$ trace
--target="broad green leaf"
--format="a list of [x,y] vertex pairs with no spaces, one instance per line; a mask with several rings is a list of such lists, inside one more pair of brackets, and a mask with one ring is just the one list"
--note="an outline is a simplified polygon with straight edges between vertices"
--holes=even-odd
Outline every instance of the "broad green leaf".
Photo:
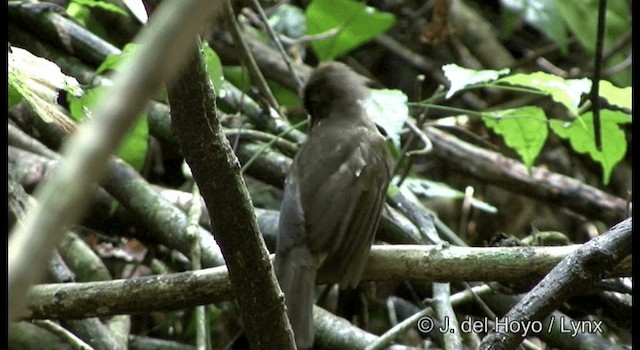
[[311,46],[317,58],[322,61],[334,59],[358,47],[391,28],[395,22],[395,15],[379,11],[374,8],[353,0],[313,0],[306,9],[305,13],[307,21],[308,34],[312,35],[326,32],[333,29],[339,29],[337,34],[325,39],[312,42]]
[[408,98],[401,90],[381,89],[372,89],[369,98],[366,99],[363,104],[370,118],[378,125],[384,129],[396,147],[400,149],[400,136],[404,123],[408,117],[409,113],[407,104]]
[[[405,188],[409,190],[417,196],[432,199],[440,198],[445,199],[464,199],[465,195],[464,193],[455,189],[444,183],[431,181],[426,179],[414,177],[407,177],[403,182],[401,188]],[[475,198],[471,198],[471,205],[480,210],[493,214],[498,212],[497,208],[485,202],[479,200]],[[397,183],[397,179],[392,182]]]
[[483,118],[484,123],[498,134],[502,135],[506,145],[515,150],[530,171],[545,142],[548,135],[547,120],[543,110],[536,107],[528,106],[521,108],[497,111],[487,112]]
[[220,94],[223,89],[223,85],[224,77],[223,68],[219,57],[213,49],[209,47],[208,43],[204,42],[202,46],[202,50],[204,55],[207,71],[215,89],[216,94]]
[[241,90],[245,90],[250,87],[251,83],[251,79],[250,79],[248,71],[241,66],[224,66],[223,69],[225,79],[229,82],[234,85]]
[[[139,171],[143,168],[146,157],[148,146],[148,125],[146,113],[142,113],[137,119],[133,127],[121,143],[117,152],[118,156]],[[75,120],[80,121],[91,117],[91,111],[107,90],[107,87],[99,87],[86,91],[82,98],[78,98],[72,97],[68,98],[71,115]]]
[[17,93],[24,98],[34,110],[38,116],[48,123],[54,122],[64,130],[72,131],[73,125],[61,106],[57,102],[60,90],[65,90],[71,95],[82,96],[82,89],[76,79],[65,75],[55,63],[34,55],[28,51],[21,48],[11,47],[8,56],[8,79],[11,102],[18,102]]
[[503,6],[517,13],[528,23],[539,30],[556,43],[563,54],[567,54],[567,28],[555,4],[556,0],[500,0]]
[[499,71],[491,70],[476,70],[464,68],[453,64],[449,64],[442,66],[444,74],[450,82],[450,87],[445,98],[449,98],[459,91],[470,85],[486,82],[494,81],[501,76],[509,73],[509,69],[506,68]]
[[509,76],[497,80],[496,83],[505,83],[529,87],[548,93],[553,100],[564,105],[572,113],[577,115],[578,109],[582,94],[589,93],[591,86],[591,82],[588,78],[578,79],[566,79],[550,74],[542,72],[537,72],[528,74],[522,73]]
[[123,48],[121,52],[117,54],[109,54],[97,69],[95,74],[98,75],[108,70],[115,70],[121,66],[125,60],[132,56],[136,49],[137,51],[138,44],[132,43],[127,43]]
[[600,81],[599,92],[600,96],[606,99],[610,104],[623,108],[630,110],[632,109],[632,87],[619,88],[607,81],[603,80]]
[[603,183],[608,185],[611,173],[616,164],[622,160],[627,150],[627,143],[624,132],[619,125],[631,123],[631,116],[622,112],[603,109],[600,111],[601,121],[601,132],[602,150],[597,150],[595,143],[595,137],[593,125],[593,116],[591,112],[583,114],[578,118],[571,122],[567,122],[559,120],[550,120],[550,128],[559,136],[570,141],[571,146],[576,152],[589,155],[592,159],[601,164],[603,171]]
[[10,84],[9,87],[8,91],[9,107],[12,107],[21,102],[23,99],[22,95],[20,94],[13,84]]
[[[73,1],[68,3],[66,10],[66,13],[81,25],[94,34],[100,37],[109,42],[113,41],[108,32],[100,21],[99,21],[90,7],[80,3],[80,2]],[[107,4],[113,6],[113,5]]]
[[127,12],[116,5],[105,1],[97,0],[71,0],[71,3],[77,4],[89,8],[97,8],[119,14],[120,15],[128,16]]

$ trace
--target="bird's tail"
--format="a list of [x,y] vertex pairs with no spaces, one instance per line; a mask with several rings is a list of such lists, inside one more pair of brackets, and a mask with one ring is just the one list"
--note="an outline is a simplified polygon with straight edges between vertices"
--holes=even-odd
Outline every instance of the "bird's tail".
[[288,317],[294,333],[296,345],[300,349],[307,349],[313,346],[314,339],[313,312],[315,285],[317,270],[313,263],[308,250],[304,251],[299,251],[295,248],[285,254],[281,255],[276,254],[275,267],[276,274],[280,285],[285,296]]

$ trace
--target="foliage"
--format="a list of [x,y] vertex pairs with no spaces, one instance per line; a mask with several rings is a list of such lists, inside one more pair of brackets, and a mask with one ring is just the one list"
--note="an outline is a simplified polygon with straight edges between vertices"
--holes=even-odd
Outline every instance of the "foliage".
[[353,0],[315,0],[310,3],[305,12],[307,20],[308,34],[321,34],[333,29],[338,29],[338,33],[325,39],[313,42],[311,46],[317,57],[322,61],[334,59],[348,52],[387,30],[395,23],[395,17],[391,14],[382,12]]
[[[146,113],[139,116],[134,126],[124,139],[118,148],[117,155],[136,169],[141,171],[145,163],[148,147],[148,140],[149,134]],[[79,122],[85,119],[91,117],[91,110],[108,90],[106,87],[97,87],[85,91],[84,95],[79,98],[71,96],[68,99],[70,107],[70,113],[73,118]]]
[[[414,113],[428,108],[459,114],[425,122],[436,124],[449,135],[465,137],[491,148],[482,137],[487,130],[501,138],[530,171],[535,165],[543,165],[552,172],[566,174],[594,187],[601,174],[604,192],[618,186],[618,176],[612,176],[613,171],[629,165],[627,153],[632,94],[630,83],[628,70],[600,81],[600,98],[605,102],[600,111],[602,148],[596,149],[593,117],[590,107],[591,80],[587,78],[569,78],[544,72],[532,63],[515,64],[509,69],[469,69],[449,62],[467,62],[449,51],[466,54],[468,49],[452,32],[449,44],[429,47],[410,32],[430,18],[406,2],[366,2],[355,0],[311,0],[304,9],[288,4],[279,4],[267,9],[268,22],[280,36],[292,61],[312,67],[321,61],[338,59],[368,71],[373,79],[392,89],[373,89],[370,97],[362,102],[369,115],[388,137],[389,147],[399,165],[387,195],[392,197],[414,193],[442,224],[469,235],[461,239],[470,244],[482,244],[489,241],[487,232],[523,235],[540,225],[566,231],[568,237],[562,243],[580,242],[582,231],[602,231],[601,222],[589,217],[569,218],[554,207],[556,203],[524,193],[508,194],[508,185],[470,177],[455,167],[448,168],[448,159],[436,159],[432,153],[415,157],[406,156],[407,123],[415,123]],[[305,130],[296,118],[304,117],[298,92],[268,77],[272,72],[264,71],[270,88],[292,125],[277,119],[280,129],[269,129],[245,114],[242,106],[220,103],[225,131],[235,135],[233,143],[256,208],[277,208],[284,165],[288,163],[300,139],[291,131]],[[597,1],[501,0],[503,28],[511,37],[501,37],[505,41],[517,38],[505,46],[529,54],[549,43],[517,37],[523,20],[527,25],[527,35],[533,28],[557,44],[560,55],[542,55],[544,59],[581,69],[577,77],[589,76],[586,56],[594,54]],[[15,54],[26,50],[9,47],[9,106],[26,101],[44,121],[70,116],[78,121],[91,117],[92,108],[105,92],[107,88],[83,86],[54,63],[34,57],[26,67],[17,69]],[[138,223],[110,223],[84,236],[92,240],[92,247],[113,269],[115,278],[127,278],[149,273],[146,265],[161,264],[164,268],[151,273],[169,273],[183,270],[187,259],[173,246],[160,244],[136,232],[148,229]],[[139,170],[144,169],[150,183],[181,188],[179,202],[187,202],[185,189],[193,186],[175,170],[184,161],[170,138],[157,157],[162,163],[154,169],[144,162],[149,151],[150,121],[143,114],[120,147],[117,154]],[[219,97],[225,96],[225,89],[237,88],[253,98],[259,98],[246,68],[226,59],[228,52],[220,55],[205,43],[202,49],[210,79]],[[133,329],[143,329],[150,336],[192,343],[196,335],[193,315],[187,311],[149,312],[146,326],[138,324],[139,319],[131,318]],[[67,14],[96,35],[108,39],[113,29],[100,23],[98,14],[107,11],[130,17],[129,12],[111,3],[98,0],[73,0],[67,6]],[[386,32],[402,47],[437,63],[450,83],[449,89],[443,92],[432,85],[442,84],[432,70],[420,68],[383,45],[370,45],[375,37]],[[629,29],[631,17],[626,0],[609,0],[606,47],[611,48],[619,37]],[[208,306],[207,317],[214,343],[227,341],[238,310],[224,310],[224,302]],[[251,8],[240,11],[244,33],[268,45],[273,45]],[[136,51],[136,43],[123,45],[121,54],[108,56],[92,73],[108,76]],[[410,80],[422,72],[428,76],[419,95],[426,96],[427,89],[434,91],[432,96],[420,102],[409,102],[414,91],[399,82],[396,87],[388,81]],[[568,163],[571,171],[557,171],[549,157],[549,141],[554,135],[563,142],[560,158]],[[384,212],[411,228],[422,228],[399,205]],[[601,167],[575,169],[573,156],[585,154]],[[473,95],[489,108],[472,108],[465,98]],[[622,53],[612,52],[606,65],[610,67],[624,58]],[[424,296],[431,292],[412,281],[405,284]],[[129,232],[144,253],[131,249]],[[107,220],[119,219],[118,213],[113,205]],[[484,2],[475,2],[478,8],[495,10]],[[270,202],[264,206],[255,194],[269,198]],[[385,313],[374,309],[383,316],[373,322],[387,322]],[[490,217],[491,227],[477,218]],[[268,153],[278,155],[276,161],[266,157]],[[60,99],[61,91],[66,91],[67,100]],[[157,102],[165,103],[164,96],[158,96]],[[312,49],[313,55],[305,55],[305,49]],[[237,50],[231,44],[225,50]],[[385,73],[394,77],[385,81]],[[397,290],[388,294],[401,296]],[[428,1],[424,8],[433,9]],[[460,188],[474,189],[465,193]],[[438,234],[445,231],[438,225]]]
[[[599,1],[587,0],[501,0],[505,14],[508,19],[506,23],[514,23],[513,15],[519,16],[525,21],[543,33],[552,40],[560,47],[563,54],[568,54],[567,32],[570,31],[589,55],[593,56],[595,52],[597,27],[598,9]],[[606,15],[606,23],[604,42],[604,50],[609,50],[631,27],[631,18],[630,3],[626,0],[611,0],[607,2]],[[616,84],[624,86],[630,84],[630,72],[628,69],[611,77]],[[623,61],[626,57],[621,53],[614,53],[611,59],[606,63],[605,67],[611,67]],[[504,31],[510,32],[511,28],[507,26]]]
[[32,55],[29,51],[15,47],[10,47],[8,61],[9,105],[13,106],[24,99],[45,122],[63,123],[66,118],[63,109],[58,103],[59,92],[63,90],[72,95],[78,96],[82,95],[82,88],[75,78],[65,75],[56,64],[46,59]]
[[[630,116],[626,113],[605,109],[601,110],[603,125],[601,131],[603,142],[602,150],[596,150],[591,113],[579,114],[580,104],[583,98],[591,90],[591,81],[587,79],[567,79],[541,72],[515,74],[502,77],[508,71],[472,70],[453,65],[445,65],[442,70],[451,82],[451,89],[446,93],[447,98],[460,91],[482,87],[505,88],[504,84],[515,85],[527,88],[521,91],[536,93],[543,93],[556,102],[564,106],[575,119],[568,126],[561,120],[553,119],[538,107],[528,106],[512,109],[480,112],[483,122],[497,133],[503,136],[506,145],[515,150],[530,170],[548,137],[548,125],[560,137],[571,140],[570,144],[576,152],[587,154],[603,168],[603,183],[608,184],[613,167],[625,156],[627,145],[624,134],[618,125],[632,122]],[[601,81],[601,97],[610,102],[612,105],[631,109],[631,88],[620,89],[605,81]]]
[[619,125],[632,123],[629,115],[622,112],[605,109],[600,111],[601,117],[602,150],[598,150],[595,145],[595,132],[593,126],[593,117],[592,112],[588,112],[581,115],[576,119],[570,122],[566,122],[559,120],[550,120],[549,125],[554,132],[559,136],[570,141],[571,146],[576,152],[588,154],[590,157],[601,165],[603,170],[603,181],[605,184],[609,183],[611,173],[613,169],[623,158],[627,150],[627,146],[625,134]]

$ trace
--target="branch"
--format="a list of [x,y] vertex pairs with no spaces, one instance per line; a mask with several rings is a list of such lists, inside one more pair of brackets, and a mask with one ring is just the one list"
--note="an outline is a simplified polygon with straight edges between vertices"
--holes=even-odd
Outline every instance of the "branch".
[[[84,212],[90,199],[105,171],[108,158],[116,149],[120,141],[133,124],[136,117],[165,81],[170,81],[187,57],[190,41],[219,6],[217,2],[204,0],[163,3],[154,16],[154,20],[142,32],[138,39],[141,45],[130,61],[116,74],[113,86],[94,110],[93,117],[80,127],[63,146],[65,164],[55,170],[48,182],[38,188],[34,196],[41,205],[28,213],[23,225],[16,225],[9,237],[8,279],[9,291],[9,319],[15,319],[22,311],[25,304],[24,297],[29,286],[39,279],[43,272],[53,247],[60,239],[69,225],[77,221]],[[47,232],[47,236],[40,233]],[[185,22],[184,18],[191,19]]]
[[[28,295],[30,318],[76,318],[174,310],[234,299],[234,295],[226,267],[221,266],[201,270],[102,282],[47,284],[33,286]],[[552,247],[525,247],[471,248],[412,245],[377,245],[372,248],[364,274],[364,281],[398,281],[407,280],[451,282],[460,281],[487,281],[510,282],[517,280],[528,280],[542,276],[554,267],[561,260],[578,249],[579,245]],[[625,260],[612,272],[611,276],[631,276],[630,261]],[[338,281],[337,276],[332,276],[326,272],[320,276],[319,285]]]
[[489,22],[463,0],[453,0],[449,10],[449,20],[458,36],[485,68],[492,69],[498,69],[510,66],[516,61],[511,54],[498,39],[495,29],[491,23]]
[[198,50],[193,50],[189,64],[175,83],[168,85],[168,96],[171,109],[172,125],[184,156],[191,169],[208,209],[215,237],[225,259],[248,339],[253,349],[285,349],[294,348],[293,337],[285,311],[282,294],[275,277],[265,244],[260,233],[251,201],[240,171],[239,163],[225,135],[217,113],[214,92],[197,42]]
[[[369,345],[378,341],[378,337],[355,326],[344,319],[336,316],[318,306],[314,306],[313,314],[314,316],[314,326],[316,329],[316,346],[321,349],[341,350],[364,349]],[[393,350],[402,350],[417,349],[401,345],[391,345],[386,349]]]
[[433,153],[446,160],[446,162],[460,168],[477,178],[492,184],[498,184],[503,188],[518,194],[525,195],[542,200],[559,207],[564,207],[590,218],[600,220],[609,225],[620,221],[625,217],[627,210],[625,201],[570,177],[555,173],[539,167],[533,167],[530,175],[522,163],[503,156],[499,153],[485,150],[458,139],[434,127],[428,127],[426,131],[434,145]]
[[48,41],[54,43],[72,55],[80,57],[86,62],[92,65],[97,66],[101,64],[106,55],[120,53],[119,49],[92,33],[69,18],[65,16],[64,8],[50,4],[38,3],[24,4],[26,3],[8,2],[9,17],[25,28],[37,28],[37,33]]
[[[135,237],[144,241],[159,242],[188,256],[191,248],[191,239],[186,235],[187,221],[186,214],[167,200],[159,193],[133,168],[121,160],[113,158],[108,162],[107,176],[103,182],[103,186],[106,192],[99,189],[95,198],[106,208],[110,208],[115,197],[136,219],[136,224],[145,226],[147,230],[140,230]],[[32,154],[22,151],[11,146],[8,148],[10,160],[21,167],[38,166],[37,168],[46,171],[42,176],[49,173],[59,165],[59,158],[56,154],[44,151],[46,147],[40,144],[37,151],[55,157],[50,160],[44,160]],[[224,263],[219,249],[210,232],[200,227],[198,235],[202,252],[202,261],[207,266],[217,266]],[[24,112],[12,109],[11,113]],[[14,135],[15,127],[9,131]],[[27,113],[22,113],[23,117],[28,117]],[[33,172],[30,176],[36,176]]]
[[[605,338],[606,334],[599,333],[579,332],[575,334],[566,331],[579,321],[559,311],[554,311],[542,321],[544,331],[535,334],[536,336],[545,342],[550,348],[567,349],[614,349],[615,345],[612,342]],[[494,310],[501,315],[505,314],[514,306],[522,300],[522,296],[516,295],[508,295],[501,293],[491,292],[493,293],[485,293],[481,295],[482,300]],[[491,320],[496,321],[495,315],[490,315]],[[617,348],[619,350],[623,348]]]
[[[523,324],[529,322],[542,319],[556,309],[570,297],[595,285],[600,280],[602,275],[609,271],[624,258],[631,254],[632,244],[632,218],[628,218],[615,226],[605,233],[584,244],[578,249],[565,258],[516,305],[500,320],[503,322]],[[481,349],[510,349],[515,347],[521,342],[525,335],[521,333],[509,333],[506,328],[495,329],[484,338],[480,346]]]
[[261,93],[268,103],[268,107],[272,108],[277,111],[281,110],[275,98],[262,73],[258,67],[254,58],[245,41],[230,0],[226,0],[224,5],[226,18],[230,31],[241,55],[245,66],[248,70],[252,78],[253,82]]

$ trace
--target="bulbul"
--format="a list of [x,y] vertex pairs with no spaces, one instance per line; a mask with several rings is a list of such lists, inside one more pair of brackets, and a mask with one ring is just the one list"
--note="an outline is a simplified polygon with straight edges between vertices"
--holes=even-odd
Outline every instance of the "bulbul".
[[338,275],[340,288],[355,287],[360,281],[376,231],[390,178],[391,158],[384,139],[364,109],[363,102],[368,96],[367,79],[358,74],[346,65],[338,62],[323,63],[312,72],[303,90],[303,103],[311,119],[308,137],[294,158],[285,182],[279,222],[279,232],[274,263],[276,275],[284,293],[288,316],[294,332],[297,348],[303,349],[312,347],[314,340],[313,316],[314,292],[318,269],[328,269],[334,275]]

